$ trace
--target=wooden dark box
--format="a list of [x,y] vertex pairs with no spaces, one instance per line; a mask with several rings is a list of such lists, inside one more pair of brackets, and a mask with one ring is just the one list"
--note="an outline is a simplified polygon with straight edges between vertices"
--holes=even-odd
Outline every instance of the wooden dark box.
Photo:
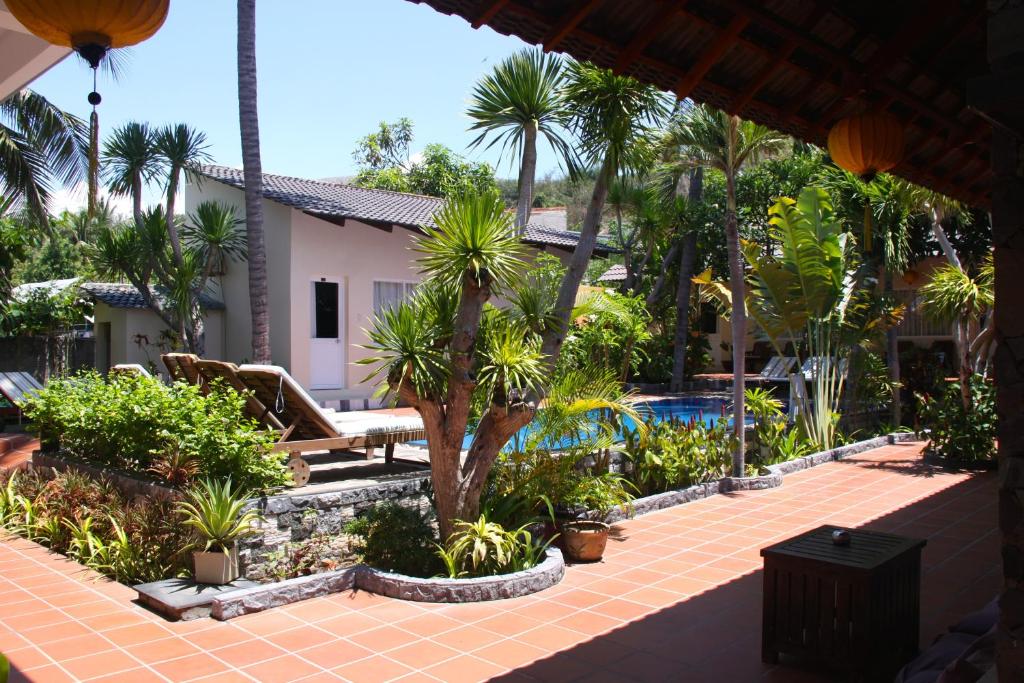
[[920,610],[920,560],[925,541],[865,530],[851,530],[849,546],[833,544],[831,533],[839,527],[823,526],[761,550],[764,561],[762,660],[768,663],[777,663],[779,653],[822,661],[869,680],[882,680],[894,674],[918,649]]

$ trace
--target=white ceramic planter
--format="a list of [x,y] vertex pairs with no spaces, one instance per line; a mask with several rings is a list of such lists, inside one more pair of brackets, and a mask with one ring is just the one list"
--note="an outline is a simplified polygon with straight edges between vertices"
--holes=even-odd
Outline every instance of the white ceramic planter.
[[234,547],[227,553],[220,551],[209,552],[205,551],[197,551],[193,553],[194,565],[194,575],[196,583],[221,585],[230,583],[239,577],[238,547]]

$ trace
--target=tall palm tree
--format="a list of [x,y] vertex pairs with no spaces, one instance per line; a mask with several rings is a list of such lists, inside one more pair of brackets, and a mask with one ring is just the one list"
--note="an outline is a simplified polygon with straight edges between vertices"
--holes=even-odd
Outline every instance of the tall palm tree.
[[564,78],[562,59],[558,55],[546,54],[538,48],[524,48],[502,61],[476,84],[469,105],[468,114],[474,121],[469,130],[480,130],[470,147],[481,145],[489,136],[493,136],[488,148],[500,142],[504,152],[511,150],[520,158],[516,227],[526,226],[531,212],[536,168],[538,134],[542,134],[560,157],[572,169],[573,151],[563,132],[568,116],[561,89]]
[[39,94],[29,90],[23,90],[0,102],[0,194],[17,203],[24,203],[36,219],[45,225],[47,221],[47,207],[55,182],[68,186],[75,186],[87,177],[88,129],[84,121],[60,109]]
[[267,363],[271,362],[270,321],[265,241],[262,206],[262,171],[259,137],[255,32],[255,0],[237,0],[237,59],[239,115],[244,181],[250,305],[253,363]]
[[175,217],[175,203],[182,172],[193,173],[197,171],[201,163],[212,159],[206,151],[206,139],[203,133],[189,127],[185,124],[168,125],[155,132],[153,147],[167,169],[166,206],[166,220],[170,242],[177,264],[182,262],[182,249]]
[[[729,280],[733,301],[744,301],[744,268],[738,233],[736,186],[737,175],[743,166],[763,156],[780,150],[786,139],[781,133],[704,105],[694,105],[684,116],[677,118],[669,132],[670,140],[676,145],[685,149],[694,163],[722,171],[726,181],[726,204],[725,225],[730,273]],[[743,306],[736,306],[732,313],[732,347],[734,382],[734,428],[738,443],[733,458],[733,476],[744,476],[744,416],[746,314]]]
[[666,97],[659,90],[626,76],[620,76],[591,64],[573,61],[568,63],[565,96],[572,112],[570,127],[577,137],[583,162],[598,169],[593,190],[586,211],[577,244],[561,283],[553,310],[553,325],[545,332],[542,350],[548,363],[553,365],[557,358],[568,327],[569,320],[579,287],[596,244],[604,207],[611,183],[620,171],[640,168],[645,165],[651,151],[645,142],[652,127],[656,126],[668,110]]
[[155,134],[146,123],[130,122],[114,130],[104,145],[103,156],[104,174],[107,178],[108,188],[112,195],[131,197],[133,217],[140,229],[144,222],[142,202],[143,189],[148,182],[160,174],[162,162],[155,148]]

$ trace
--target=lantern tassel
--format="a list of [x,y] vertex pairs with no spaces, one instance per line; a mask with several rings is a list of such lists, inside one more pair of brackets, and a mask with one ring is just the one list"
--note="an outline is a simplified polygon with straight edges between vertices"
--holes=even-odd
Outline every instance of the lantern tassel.
[[90,142],[88,164],[88,215],[90,219],[94,217],[96,212],[98,196],[99,152],[98,148],[99,142],[99,130],[98,113],[94,107],[90,117]]
[[871,253],[873,240],[873,219],[870,201],[866,200],[864,207],[864,251],[867,253]]

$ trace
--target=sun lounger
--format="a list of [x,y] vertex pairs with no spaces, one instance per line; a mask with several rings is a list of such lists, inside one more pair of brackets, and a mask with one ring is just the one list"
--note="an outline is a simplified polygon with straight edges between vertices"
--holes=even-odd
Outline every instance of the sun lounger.
[[238,376],[238,366],[233,363],[223,361],[200,359],[195,362],[194,367],[203,386],[208,386],[214,381],[219,379],[226,385],[246,396],[246,412],[266,428],[283,432],[286,428],[273,412],[255,397],[254,393]]
[[143,377],[151,378],[152,376],[150,372],[140,364],[118,364],[109,369],[109,374],[135,375]]
[[31,373],[21,371],[11,371],[7,372],[0,372],[0,396],[12,406],[1,408],[5,412],[18,415],[19,424],[23,415],[20,406],[22,401],[43,388]]
[[199,384],[199,375],[195,366],[200,359],[195,354],[183,353],[167,353],[161,355],[161,359],[168,371],[171,381],[182,381],[191,384]]
[[772,358],[761,372],[760,377],[765,380],[770,381],[788,381],[789,375],[796,364],[797,359],[794,357],[785,357],[777,356]]
[[[800,371],[804,376],[807,381],[813,381],[818,373],[823,369],[828,369],[831,360],[824,357],[809,357],[801,367]],[[848,358],[842,358],[839,362],[838,369],[841,376],[846,376],[848,369]]]
[[392,463],[395,444],[425,438],[423,423],[419,417],[402,417],[368,412],[342,413],[321,409],[302,387],[282,367],[266,365],[243,365],[238,368],[237,377],[252,392],[263,408],[265,416],[273,415],[284,428],[275,450],[289,453],[289,468],[297,485],[302,485],[308,480],[309,466],[302,458],[302,453],[323,450],[365,448],[367,459],[372,459],[375,447],[385,446],[385,462]]

